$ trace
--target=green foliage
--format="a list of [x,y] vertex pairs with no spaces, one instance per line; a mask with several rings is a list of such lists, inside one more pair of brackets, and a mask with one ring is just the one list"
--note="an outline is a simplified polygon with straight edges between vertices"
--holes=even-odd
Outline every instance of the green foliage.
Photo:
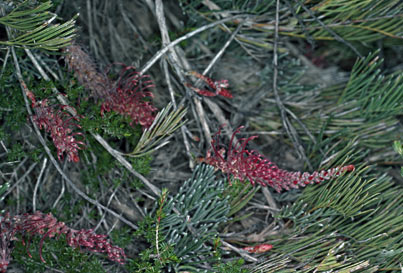
[[25,107],[23,97],[20,90],[19,84],[16,80],[13,74],[14,73],[13,68],[11,63],[4,67],[4,70],[0,78],[0,131],[2,136],[0,139],[4,139],[8,136],[10,132],[14,132],[19,130],[27,121],[27,116]]
[[[195,168],[192,178],[184,182],[177,195],[168,198],[166,192],[163,192],[159,205],[156,209],[155,216],[147,218],[141,225],[137,234],[145,238],[152,246],[152,248],[142,252],[141,259],[135,263],[137,270],[144,270],[144,272],[157,272],[163,268],[178,271],[186,271],[197,272],[206,270],[200,266],[205,262],[218,262],[219,256],[214,249],[208,245],[208,241],[218,235],[217,229],[219,225],[227,220],[226,216],[230,209],[228,202],[228,197],[222,198],[224,187],[224,181],[215,179],[213,167],[206,165],[200,165]],[[158,241],[158,246],[159,250],[155,247]]]
[[48,11],[46,11],[52,7],[52,2],[48,1],[33,7],[30,5],[31,1],[25,1],[12,10],[11,12],[0,18],[0,23],[16,31],[14,38],[12,38],[7,41],[0,41],[0,44],[11,46],[26,46],[32,48],[38,48],[51,51],[55,51],[70,44],[74,37],[76,32],[75,25],[76,16],[72,19],[64,23],[52,25],[50,24],[56,17],[56,15]]
[[398,0],[371,0],[367,1],[355,0],[333,0],[329,1],[325,0],[319,1],[311,1],[308,7],[312,15],[300,6],[304,2],[294,1],[289,1],[293,3],[297,15],[304,25],[295,26],[295,30],[290,32],[282,32],[282,34],[307,38],[312,38],[320,40],[334,40],[335,38],[323,25],[319,24],[316,20],[312,20],[313,16],[321,19],[328,29],[332,30],[344,39],[354,41],[369,42],[384,38],[401,38],[401,24],[403,8]]
[[182,121],[185,115],[187,110],[182,108],[173,109],[172,103],[170,103],[157,114],[153,123],[149,128],[145,129],[133,151],[127,155],[134,157],[138,157],[146,155],[160,148],[168,143],[167,138],[170,135],[184,124],[187,121]]
[[126,227],[120,227],[122,228],[112,230],[112,231],[110,234],[111,241],[115,243],[114,244],[124,249],[125,248],[130,245],[130,244],[132,241],[134,236],[135,236],[134,232],[130,229]]
[[[394,149],[403,159],[403,144],[399,141],[394,141]],[[403,167],[401,167],[401,175],[403,178]]]
[[223,196],[228,197],[231,209],[227,215],[229,217],[230,217],[239,211],[246,206],[249,201],[253,198],[255,194],[259,189],[258,187],[254,187],[247,181],[242,182],[238,180],[233,180],[231,187],[227,181],[225,189]]
[[39,253],[39,243],[41,238],[37,236],[33,238],[29,246],[29,252],[32,256],[32,258],[27,256],[27,247],[22,243],[21,239],[15,243],[15,248],[12,254],[14,260],[23,267],[25,272],[44,272],[48,269],[54,268],[67,273],[79,272],[94,273],[106,272],[103,268],[102,264],[99,258],[94,255],[85,253],[78,249],[73,249],[66,244],[65,235],[63,235],[58,238],[47,238],[44,243],[42,251],[42,255],[46,263],[44,263],[40,260]]
[[[351,148],[356,147],[354,154],[350,154],[351,161],[358,161],[368,153],[383,155],[388,146],[399,136],[398,128],[400,124],[396,116],[403,111],[403,75],[401,70],[389,75],[383,75],[380,70],[382,60],[377,56],[378,52],[374,52],[363,59],[358,59],[354,66],[347,83],[334,85],[330,87],[309,91],[307,87],[298,83],[298,73],[292,73],[293,77],[284,72],[284,82],[280,81],[279,87],[286,95],[291,104],[286,106],[300,120],[290,119],[298,134],[307,145],[307,155],[313,166],[323,166],[336,157],[343,157],[345,152],[352,151]],[[267,102],[267,108],[259,117],[253,118],[253,125],[260,130],[279,130],[282,125],[276,105],[272,102]],[[288,63],[292,67],[298,64]],[[349,149],[345,149],[348,142]]]
[[151,246],[151,247],[141,252],[139,258],[132,260],[128,263],[127,268],[132,272],[143,272],[147,273],[156,272],[161,272],[168,267],[171,267],[180,262],[180,259],[175,255],[173,246],[166,243],[164,235],[160,233],[160,224],[166,216],[163,211],[167,196],[167,191],[165,188],[162,192],[157,211],[155,217],[148,216],[140,223],[139,230],[134,234],[138,237],[146,239]]
[[214,268],[214,272],[221,273],[245,273],[249,272],[248,269],[242,268],[245,262],[243,259],[239,259],[226,263],[219,263],[215,265],[214,264],[213,270]]
[[206,243],[217,235],[217,228],[219,224],[227,221],[227,215],[230,209],[227,199],[223,199],[220,197],[224,189],[224,184],[222,180],[215,180],[213,167],[205,165],[200,165],[195,168],[192,178],[184,182],[179,190],[178,194],[168,200],[163,210],[166,216],[161,221],[160,226],[161,232],[165,237],[168,244],[173,245],[175,254],[181,259],[181,263],[175,266],[175,270],[190,270],[194,271],[201,270],[200,266],[201,262],[214,261],[213,249]]
[[304,263],[304,268],[297,272],[310,272],[314,270],[345,270],[360,265],[367,270],[398,270],[403,254],[399,245],[403,238],[403,201],[399,197],[403,192],[402,188],[394,185],[389,177],[382,175],[378,175],[369,169],[361,167],[354,172],[339,178],[334,181],[313,187],[307,188],[297,202],[290,206],[286,207],[278,217],[292,220],[294,224],[293,233],[288,235],[284,238],[277,238],[274,248],[278,254],[268,262],[260,264],[255,270],[270,270],[282,263],[288,267],[293,263],[285,258],[290,257],[295,261]]
[[25,155],[22,145],[18,143],[15,143],[9,151],[9,152],[7,155],[7,159],[10,161],[20,161]]

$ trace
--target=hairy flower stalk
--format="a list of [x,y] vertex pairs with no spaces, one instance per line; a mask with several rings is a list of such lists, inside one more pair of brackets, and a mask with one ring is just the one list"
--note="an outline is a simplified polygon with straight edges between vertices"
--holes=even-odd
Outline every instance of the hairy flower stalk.
[[262,156],[261,154],[254,150],[250,151],[246,149],[246,145],[253,139],[258,137],[254,136],[247,138],[241,138],[239,142],[234,143],[235,135],[239,133],[243,126],[240,126],[232,135],[228,150],[220,146],[219,137],[221,133],[221,128],[213,137],[211,149],[207,152],[207,156],[200,161],[213,166],[218,169],[227,174],[229,179],[231,174],[235,179],[243,181],[248,179],[253,186],[257,183],[263,186],[271,186],[279,193],[282,189],[289,190],[292,188],[304,187],[309,184],[318,183],[338,176],[347,171],[353,171],[355,166],[351,165],[340,167],[336,167],[328,170],[316,171],[312,173],[304,172],[292,172],[280,169],[277,165]]
[[66,54],[65,59],[70,70],[73,71],[79,83],[91,92],[91,97],[98,101],[102,101],[101,110],[101,115],[105,112],[114,111],[131,119],[130,125],[136,124],[140,124],[144,129],[150,127],[155,118],[155,114],[157,110],[152,103],[153,93],[147,90],[154,86],[147,76],[142,76],[137,73],[134,67],[124,65],[120,72],[119,78],[114,82],[108,78],[107,74],[98,72],[95,65],[87,54],[78,45],[72,45],[63,50]]
[[[0,268],[1,272],[6,272],[10,259],[10,254],[13,250],[10,242],[17,239],[13,236],[18,233],[24,237],[38,235],[42,236],[39,246],[39,255],[42,262],[46,263],[42,256],[43,244],[46,238],[52,238],[64,234],[66,237],[67,243],[70,247],[77,248],[81,248],[98,253],[106,253],[110,260],[123,264],[125,260],[126,256],[123,250],[119,247],[111,245],[106,235],[99,235],[94,233],[93,230],[77,230],[69,228],[62,222],[58,222],[56,218],[51,214],[46,214],[38,211],[33,214],[24,214],[11,217],[8,213],[0,217],[1,238],[0,247]],[[28,252],[29,242],[26,244],[28,255],[31,257],[30,253]]]
[[106,74],[98,71],[95,65],[89,56],[80,46],[74,44],[62,49],[65,54],[65,60],[70,71],[73,71],[75,76],[80,84],[85,88],[91,92],[91,97],[98,100],[108,97],[109,92],[112,88],[112,84]]
[[82,136],[82,133],[72,131],[76,128],[81,128],[81,126],[75,122],[79,120],[77,116],[72,116],[66,112],[62,111],[64,106],[61,106],[61,109],[57,110],[48,105],[48,100],[46,99],[36,102],[32,94],[31,93],[32,106],[35,113],[33,117],[34,121],[40,129],[44,129],[51,134],[51,137],[57,150],[57,155],[60,161],[63,160],[64,153],[66,153],[69,161],[77,162],[79,161],[78,150],[82,149],[85,145],[83,142],[76,139],[77,136]]

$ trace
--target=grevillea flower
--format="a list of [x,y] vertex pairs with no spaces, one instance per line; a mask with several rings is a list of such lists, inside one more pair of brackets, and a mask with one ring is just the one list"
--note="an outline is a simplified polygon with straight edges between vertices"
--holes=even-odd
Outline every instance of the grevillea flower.
[[106,73],[102,73],[97,70],[96,66],[89,56],[79,45],[73,44],[63,49],[63,53],[65,53],[65,60],[70,71],[74,72],[74,74],[80,84],[84,87],[91,92],[91,97],[97,100],[107,97],[109,93],[112,88],[112,84],[108,77]]
[[114,111],[131,119],[130,125],[139,124],[144,128],[148,128],[154,121],[156,110],[152,103],[153,94],[148,90],[154,86],[148,76],[139,74],[134,67],[124,65],[120,72],[119,78],[115,81],[110,80],[106,74],[99,72],[89,56],[77,45],[68,46],[64,51],[66,53],[65,60],[70,70],[73,71],[79,83],[91,92],[91,97],[102,102],[101,109],[101,115],[105,112]]
[[278,192],[292,188],[304,187],[309,184],[318,183],[338,176],[347,171],[353,171],[355,166],[351,165],[340,167],[336,167],[328,170],[316,171],[312,173],[304,172],[292,172],[280,169],[277,165],[267,159],[256,151],[252,150],[250,151],[246,149],[246,145],[253,139],[258,137],[254,136],[247,138],[241,138],[238,143],[234,143],[235,135],[244,127],[240,126],[232,135],[228,150],[220,146],[219,137],[221,133],[221,128],[214,136],[211,145],[211,149],[207,152],[207,156],[200,161],[207,163],[227,174],[229,180],[231,175],[236,179],[243,181],[248,179],[253,186],[257,183],[263,186],[271,186]]
[[[67,244],[74,248],[81,248],[98,253],[106,253],[110,260],[123,264],[125,260],[126,256],[123,250],[119,247],[111,245],[106,235],[99,235],[94,233],[93,230],[75,230],[68,227],[62,222],[58,222],[56,218],[51,214],[45,214],[38,211],[33,214],[23,214],[10,217],[8,213],[3,216],[0,216],[1,239],[0,246],[0,268],[1,272],[6,272],[10,259],[10,254],[13,249],[10,242],[17,239],[14,236],[17,232],[24,236],[31,236],[38,235],[42,236],[39,246],[39,255],[42,262],[46,263],[42,256],[43,243],[46,238],[52,238],[63,234],[66,236]],[[28,251],[29,241],[26,243],[28,255],[31,257],[31,255]]]
[[200,95],[212,97],[212,96],[216,96],[220,95],[227,98],[233,98],[232,94],[226,89],[229,85],[228,80],[223,80],[215,81],[210,78],[199,73],[195,71],[193,71],[188,73],[188,74],[200,79],[204,81],[214,92],[208,91],[210,90],[200,89],[195,87],[190,84],[186,84],[186,86],[190,88]]
[[153,94],[148,90],[154,86],[148,75],[141,75],[131,66],[123,66],[120,72],[120,74],[115,84],[116,86],[104,100],[101,107],[101,115],[106,111],[108,112],[112,110],[131,119],[130,125],[139,124],[144,128],[150,127],[155,118],[156,109],[152,103]]
[[242,248],[244,250],[248,252],[249,253],[264,253],[270,251],[273,247],[273,245],[269,244],[258,244],[260,245],[253,246],[249,246]]
[[32,102],[33,109],[35,113],[33,119],[40,129],[44,129],[51,134],[52,139],[57,150],[57,155],[60,161],[63,160],[63,154],[66,153],[69,161],[79,162],[78,150],[82,149],[85,144],[83,142],[76,139],[77,136],[82,136],[82,133],[72,131],[76,128],[81,128],[81,126],[75,122],[79,120],[77,116],[73,116],[63,110],[64,106],[60,106],[61,109],[57,110],[48,105],[48,100],[46,99],[36,102],[33,97]]

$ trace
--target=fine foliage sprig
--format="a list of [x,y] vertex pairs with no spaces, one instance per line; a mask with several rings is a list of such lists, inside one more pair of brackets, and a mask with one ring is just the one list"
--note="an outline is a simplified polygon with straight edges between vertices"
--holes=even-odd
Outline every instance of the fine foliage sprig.
[[158,113],[150,127],[144,130],[136,146],[132,152],[126,155],[133,157],[138,157],[146,155],[164,146],[169,143],[167,139],[170,135],[183,125],[186,121],[183,120],[186,114],[187,109],[181,108],[173,109],[172,103],[170,103]]
[[207,242],[218,235],[218,226],[227,221],[227,215],[230,209],[228,198],[222,198],[222,194],[224,190],[224,181],[215,179],[214,168],[210,166],[202,164],[197,166],[191,178],[185,181],[176,195],[167,199],[163,207],[164,216],[159,223],[159,234],[164,237],[167,244],[172,245],[175,255],[181,259],[181,260],[172,266],[177,270],[184,270],[197,271],[202,268],[202,264],[208,261],[214,261],[213,249]]
[[15,36],[7,41],[0,41],[0,44],[10,46],[25,46],[31,48],[37,48],[51,51],[55,51],[67,46],[70,44],[76,35],[76,31],[75,26],[77,15],[71,19],[61,24],[50,24],[56,19],[57,15],[48,11],[52,6],[52,2],[48,1],[33,8],[28,5],[30,1],[24,1],[8,14],[0,18],[0,23],[8,27],[12,30],[16,30]]
[[[293,263],[306,261],[304,268],[297,269],[300,273],[323,269],[327,263],[327,270],[342,271],[362,268],[369,272],[386,271],[398,272],[403,255],[400,250],[403,237],[403,205],[401,196],[402,188],[394,184],[391,178],[385,175],[377,175],[373,168],[359,166],[355,172],[339,178],[333,183],[324,184],[320,186],[307,188],[295,203],[286,207],[277,217],[284,219],[288,219],[294,223],[293,232],[285,238],[270,238],[277,241],[274,248],[279,252],[268,260],[255,267],[253,272],[270,271],[282,268],[299,266]],[[286,258],[292,256],[292,260]]]

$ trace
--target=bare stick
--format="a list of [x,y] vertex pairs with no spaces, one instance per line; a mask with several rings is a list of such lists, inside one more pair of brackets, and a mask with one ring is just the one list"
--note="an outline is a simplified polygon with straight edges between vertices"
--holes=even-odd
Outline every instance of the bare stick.
[[170,49],[172,48],[181,42],[190,38],[208,29],[229,21],[242,18],[249,16],[250,15],[238,15],[230,17],[229,17],[209,24],[199,28],[173,41],[157,52],[145,65],[138,74],[142,75],[160,58]]
[[36,209],[36,203],[37,193],[41,179],[46,167],[48,158],[47,160],[46,156],[43,161],[43,164],[39,175],[37,179],[37,183],[35,185],[33,195],[33,210],[35,213]]
[[220,50],[214,57],[207,67],[205,69],[202,74],[205,75],[207,74],[216,63],[221,56],[223,55],[225,51],[234,39],[243,26],[244,22],[241,22],[236,29],[231,35],[224,45]]
[[[166,24],[163,7],[163,4],[161,0],[156,0],[156,14],[164,46],[166,46],[162,49],[168,49],[173,60],[173,64],[178,75],[182,82],[185,82],[184,77],[182,74],[182,69],[178,66],[180,62],[179,55],[174,51],[175,41],[180,40],[180,38],[170,43],[170,39],[168,34],[168,30]],[[193,101],[196,107],[197,117],[199,119],[202,126],[205,137],[208,143],[211,143],[211,132],[208,125],[206,118],[205,112],[203,108],[200,100],[193,96]],[[185,133],[182,129],[182,133],[185,140],[187,138]],[[198,30],[202,29],[203,27],[199,29]]]
[[[171,81],[170,76],[168,69],[168,65],[166,60],[163,60],[163,67],[168,88],[171,97],[171,101],[175,110],[177,109],[176,101],[174,96],[174,92]],[[189,159],[189,165],[190,169],[194,170],[194,161],[192,160],[192,156],[190,150],[190,146],[189,141],[186,134],[186,129],[187,131],[186,125],[182,125],[181,127],[181,131],[183,138],[187,155]]]
[[232,245],[221,239],[222,240],[220,240],[223,245],[238,253],[240,255],[246,260],[250,262],[258,262],[258,259],[257,259],[246,253],[246,251],[240,249],[235,247]]
[[301,158],[307,163],[308,167],[312,170],[312,166],[305,154],[305,150],[299,140],[299,138],[295,129],[290,122],[287,117],[285,108],[282,102],[278,93],[277,83],[278,75],[278,56],[277,52],[278,44],[279,16],[279,8],[280,4],[278,0],[276,2],[276,10],[275,29],[274,38],[273,61],[273,89],[277,105],[280,111],[281,116],[283,125],[288,135],[292,139],[293,144]]

